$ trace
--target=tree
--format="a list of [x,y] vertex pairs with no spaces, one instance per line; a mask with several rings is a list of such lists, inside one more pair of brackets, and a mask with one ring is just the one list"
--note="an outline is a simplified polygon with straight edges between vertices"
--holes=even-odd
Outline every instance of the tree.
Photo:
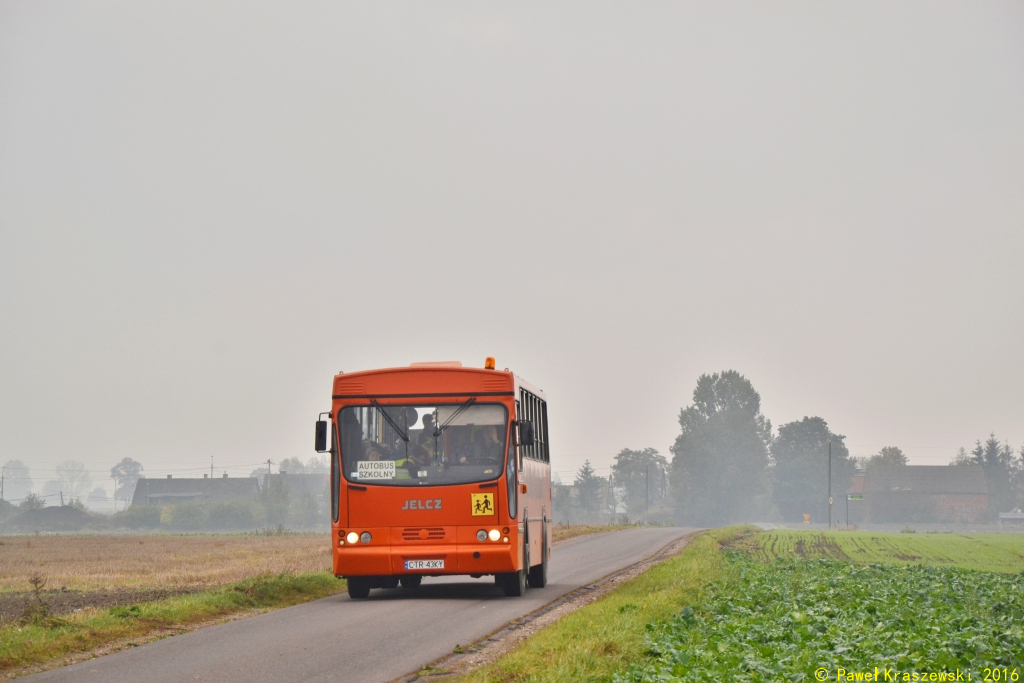
[[556,523],[574,523],[576,519],[576,506],[572,496],[572,487],[556,482],[552,482],[552,517]]
[[256,498],[257,504],[261,511],[264,521],[271,525],[282,526],[288,522],[288,515],[290,504],[289,491],[282,477],[268,477],[260,488]]
[[736,371],[730,371],[701,376],[693,393],[693,404],[680,412],[679,419],[681,433],[672,447],[672,487],[677,500],[676,513],[682,521],[706,525],[741,520],[750,520],[762,514],[765,495],[768,489],[769,445],[771,441],[771,423],[760,413],[760,397],[748,380]]
[[[834,498],[846,495],[855,466],[844,443],[845,436],[832,433],[823,418],[806,416],[801,420],[782,425],[771,447],[774,464],[772,472],[774,502],[786,521],[802,521],[802,514],[811,514],[815,521],[828,520],[829,461],[829,442],[831,442],[832,460],[831,466],[832,482],[831,490]],[[874,460],[869,458],[869,466]]]
[[330,463],[327,456],[312,456],[307,462],[305,466],[305,471],[308,473],[312,473],[325,474],[330,472]]
[[669,463],[654,447],[641,450],[624,449],[617,455],[611,469],[615,486],[624,492],[626,505],[631,516],[638,516],[664,504],[665,478]]
[[1014,482],[1013,486],[1016,498],[1016,509],[1021,509],[1024,505],[1024,445],[1022,445],[1020,451],[1018,459],[1015,467]]
[[115,481],[115,489],[114,498],[129,502],[133,497],[135,488],[138,480],[142,477],[143,465],[131,458],[125,457],[117,464],[111,468],[111,476]]
[[286,458],[281,461],[279,467],[279,471],[295,474],[306,473],[306,467],[300,459],[296,457],[292,457],[290,458]]
[[3,486],[3,499],[8,501],[19,502],[31,491],[33,483],[29,470],[21,460],[10,460],[2,466]]
[[72,460],[67,460],[56,465],[56,472],[59,480],[66,500],[70,501],[72,499],[81,497],[86,491],[91,482],[90,476],[84,465],[80,462]]
[[952,466],[972,465],[977,463],[975,463],[972,456],[962,447],[960,447],[949,464]]
[[19,505],[20,508],[24,510],[32,510],[44,508],[46,505],[46,501],[41,497],[29,491]]
[[877,454],[873,455],[867,459],[867,465],[887,465],[904,466],[908,465],[909,459],[898,447],[883,447]]
[[989,492],[989,514],[992,519],[996,519],[999,512],[1011,511],[1016,501],[1016,497],[1013,484],[1017,476],[1018,464],[1009,443],[1001,444],[992,432],[984,444],[979,441],[971,452],[973,462],[982,466],[984,470]]
[[578,503],[582,511],[587,515],[596,516],[601,506],[601,496],[602,478],[596,475],[595,471],[587,459],[583,466],[578,470],[574,483],[578,493]]

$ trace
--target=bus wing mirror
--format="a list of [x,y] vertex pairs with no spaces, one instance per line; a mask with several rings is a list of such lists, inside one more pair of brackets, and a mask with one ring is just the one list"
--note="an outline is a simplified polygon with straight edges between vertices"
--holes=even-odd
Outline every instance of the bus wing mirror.
[[534,445],[534,435],[532,421],[520,421],[519,423],[519,445],[524,446],[530,446]]
[[319,453],[327,452],[327,422],[323,420],[319,420],[316,422],[315,445],[315,450]]

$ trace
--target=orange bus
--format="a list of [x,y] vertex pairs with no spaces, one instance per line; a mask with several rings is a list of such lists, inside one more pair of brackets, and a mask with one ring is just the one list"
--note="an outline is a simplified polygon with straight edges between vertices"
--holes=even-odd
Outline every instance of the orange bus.
[[316,425],[316,450],[331,453],[333,573],[346,579],[351,598],[366,598],[372,588],[416,588],[424,577],[467,575],[477,578],[490,574],[509,596],[522,596],[527,586],[544,587],[551,549],[551,490],[546,401],[543,393],[510,371],[496,371],[493,358],[487,358],[484,369],[463,367],[459,362],[419,363],[406,367],[337,374],[334,378],[331,411],[320,415]]

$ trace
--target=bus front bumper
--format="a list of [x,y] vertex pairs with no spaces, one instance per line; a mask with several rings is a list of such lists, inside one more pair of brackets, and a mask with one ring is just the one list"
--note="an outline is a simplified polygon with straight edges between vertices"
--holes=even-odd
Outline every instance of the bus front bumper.
[[498,542],[446,543],[432,544],[428,543],[387,545],[379,543],[334,546],[333,567],[335,576],[410,575],[467,575],[506,573],[518,571],[519,544],[517,536],[499,538]]

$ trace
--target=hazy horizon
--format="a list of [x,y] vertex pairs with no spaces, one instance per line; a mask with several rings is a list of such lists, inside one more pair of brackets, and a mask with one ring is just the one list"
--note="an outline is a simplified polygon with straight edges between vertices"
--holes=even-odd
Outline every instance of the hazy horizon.
[[1019,3],[788,3],[264,4],[7,3],[0,5],[0,459],[28,462],[38,489],[61,460],[79,460],[110,490],[109,469],[124,456],[141,461],[148,476],[209,471],[246,475],[262,461],[312,457],[316,413],[329,408],[333,374],[440,359],[481,367],[487,355],[547,391],[553,467],[567,481],[588,457],[602,475],[621,448],[670,450],[699,375],[733,368],[751,380],[773,425],[821,415],[859,457],[896,445],[916,464],[943,464],[991,432],[1020,450],[1024,437],[1024,7]]

